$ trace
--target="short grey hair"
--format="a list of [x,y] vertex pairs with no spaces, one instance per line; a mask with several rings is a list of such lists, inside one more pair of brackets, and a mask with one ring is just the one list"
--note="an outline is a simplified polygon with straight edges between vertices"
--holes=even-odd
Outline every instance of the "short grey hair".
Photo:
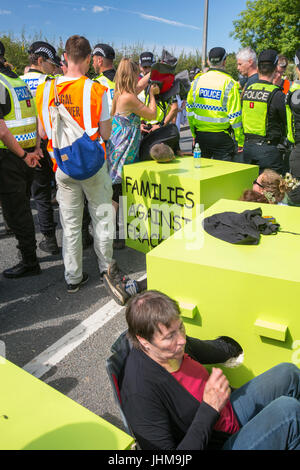
[[244,47],[246,48],[243,48],[237,53],[236,58],[244,61],[253,60],[253,62],[256,66],[257,58],[255,51],[252,48],[248,47]]

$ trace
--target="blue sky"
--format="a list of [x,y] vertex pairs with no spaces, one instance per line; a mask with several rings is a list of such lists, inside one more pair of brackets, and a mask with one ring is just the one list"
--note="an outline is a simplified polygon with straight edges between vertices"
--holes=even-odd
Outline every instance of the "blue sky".
[[[24,31],[26,37],[41,33],[57,46],[60,36],[64,42],[71,34],[79,34],[88,38],[92,46],[97,42],[111,43],[118,47],[133,44],[143,44],[145,50],[154,48],[158,54],[163,46],[177,53],[184,49],[187,53],[195,49],[202,50],[203,21],[204,11],[204,0],[154,0],[143,2],[136,0],[109,0],[90,2],[90,0],[14,0],[10,2],[1,0],[0,7],[0,33],[10,33],[17,37]],[[222,46],[229,52],[237,51],[240,47],[239,42],[230,37],[229,33],[233,30],[233,21],[246,6],[246,0],[209,0],[208,39],[207,48]]]

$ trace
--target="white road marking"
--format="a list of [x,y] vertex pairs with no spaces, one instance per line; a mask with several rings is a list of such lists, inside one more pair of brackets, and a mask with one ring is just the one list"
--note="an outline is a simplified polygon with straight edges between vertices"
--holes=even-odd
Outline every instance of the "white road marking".
[[[41,377],[66,356],[76,348],[90,336],[103,326],[124,308],[116,303],[114,300],[111,300],[93,314],[86,319],[79,325],[72,330],[23,367],[23,369],[37,378]],[[137,280],[145,279],[146,275]]]

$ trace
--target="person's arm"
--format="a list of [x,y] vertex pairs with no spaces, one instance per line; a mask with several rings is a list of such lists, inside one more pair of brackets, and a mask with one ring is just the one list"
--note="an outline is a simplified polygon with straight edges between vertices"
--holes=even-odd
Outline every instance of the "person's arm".
[[100,134],[103,140],[106,141],[110,138],[112,128],[112,124],[111,119],[107,119],[109,120],[101,121],[100,120],[99,126]]
[[154,93],[156,92],[158,87],[155,85],[151,85],[149,92],[149,105],[147,106],[139,100],[136,96],[132,95],[127,96],[126,108],[130,109],[130,111],[147,120],[152,120],[156,118],[157,112],[155,97]]
[[235,82],[229,93],[227,105],[227,114],[232,128],[240,151],[242,150],[244,143],[244,134],[242,124],[242,111],[241,104],[240,95],[237,82]]
[[280,91],[275,94],[273,100],[273,104],[271,101],[271,106],[273,105],[276,109],[277,118],[280,123],[281,131],[282,132],[282,136],[285,137],[287,133],[287,118],[285,102],[285,97],[284,92]]
[[187,336],[186,339],[186,345],[185,352],[199,362],[203,364],[218,364],[226,362],[228,359],[239,356],[243,352],[242,348],[235,340],[231,338],[226,336],[222,336],[216,339],[212,340],[200,340],[200,339]]
[[176,119],[178,111],[178,105],[177,101],[171,104],[171,107],[169,112],[166,117],[164,121],[164,125],[166,125],[170,123],[174,118]]
[[[22,159],[25,153],[25,151],[19,144],[15,138],[8,129],[4,120],[0,118],[0,139],[8,149],[18,157]],[[40,156],[35,153],[37,152],[29,152],[24,160],[25,163],[30,167],[41,166],[39,162]]]
[[106,141],[110,138],[112,127],[112,123],[110,114],[109,109],[109,105],[108,100],[107,93],[104,93],[102,97],[102,107],[101,114],[99,122],[99,128],[100,134],[103,140]]
[[[202,450],[206,449],[214,426],[218,420],[220,416],[219,412],[207,403],[203,401],[199,406],[192,422],[182,440],[177,444],[174,437],[174,432],[168,411],[163,401],[163,393],[159,395],[156,393],[151,397],[147,396],[135,395],[128,397],[123,405],[124,412],[132,428],[138,442],[143,450]],[[207,396],[211,393],[208,388]]]
[[137,88],[136,87],[137,94],[141,93],[147,86],[149,82],[150,76],[150,71],[148,74],[143,77],[138,81]]
[[193,146],[194,144],[194,140],[196,136],[196,132],[194,124],[194,105],[195,105],[193,96],[194,82],[193,82],[188,93],[187,98],[186,110],[187,112],[187,117],[189,125],[193,139]]

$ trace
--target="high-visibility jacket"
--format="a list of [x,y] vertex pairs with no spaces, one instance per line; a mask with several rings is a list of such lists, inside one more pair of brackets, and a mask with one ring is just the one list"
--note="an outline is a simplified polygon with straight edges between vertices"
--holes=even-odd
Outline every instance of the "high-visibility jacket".
[[[57,90],[60,101],[65,107],[74,119],[89,136],[93,140],[98,139],[102,141],[99,131],[99,123],[102,107],[102,99],[103,95],[107,90],[107,88],[96,82],[87,78],[85,75],[78,79],[70,80],[57,83]],[[38,114],[47,136],[48,140],[47,149],[52,159],[54,166],[54,171],[56,171],[57,167],[54,157],[52,142],[52,127],[49,108],[54,105],[55,96],[54,89],[54,84],[55,80],[51,79],[39,85],[37,89],[36,98],[36,102]],[[105,152],[105,143],[101,143]]]
[[[159,123],[163,123],[164,120],[170,111],[172,105],[168,102],[158,101],[156,101],[156,107],[157,111],[156,118],[153,120],[149,120],[143,119],[144,122],[154,125]],[[145,105],[149,107],[150,100],[150,96],[149,94],[145,94]]]
[[[7,90],[10,98],[11,106],[11,110],[4,118],[5,124],[22,148],[26,149],[36,145],[37,133],[37,128],[36,109],[33,97],[25,83],[19,77],[13,78],[1,73],[0,74],[0,82],[6,91]],[[0,139],[0,148],[7,148]]]
[[221,70],[212,69],[207,72],[202,74],[193,81],[187,97],[187,115],[192,135],[196,137],[196,131],[205,132],[227,132],[232,128],[239,146],[242,147],[244,142],[244,138],[242,126],[241,105],[239,87],[238,83],[228,74]]
[[114,96],[115,86],[115,82],[114,82],[106,77],[102,72],[98,77],[95,78],[96,82],[97,80],[101,85],[105,86],[108,90],[107,96],[108,96],[109,111],[111,114],[112,107],[112,103]]
[[30,90],[33,97],[35,98],[38,85],[44,82],[47,76],[41,72],[34,70],[36,71],[30,71],[27,73],[19,77],[27,84],[27,85]]
[[288,131],[287,136],[288,140],[292,143],[300,143],[300,81],[295,81],[291,86],[286,98],[287,129]]
[[250,135],[264,137],[268,138],[267,134],[268,114],[270,103],[275,93],[281,91],[278,86],[271,83],[261,83],[257,82],[249,86],[244,92],[242,102],[242,119],[245,136]]

